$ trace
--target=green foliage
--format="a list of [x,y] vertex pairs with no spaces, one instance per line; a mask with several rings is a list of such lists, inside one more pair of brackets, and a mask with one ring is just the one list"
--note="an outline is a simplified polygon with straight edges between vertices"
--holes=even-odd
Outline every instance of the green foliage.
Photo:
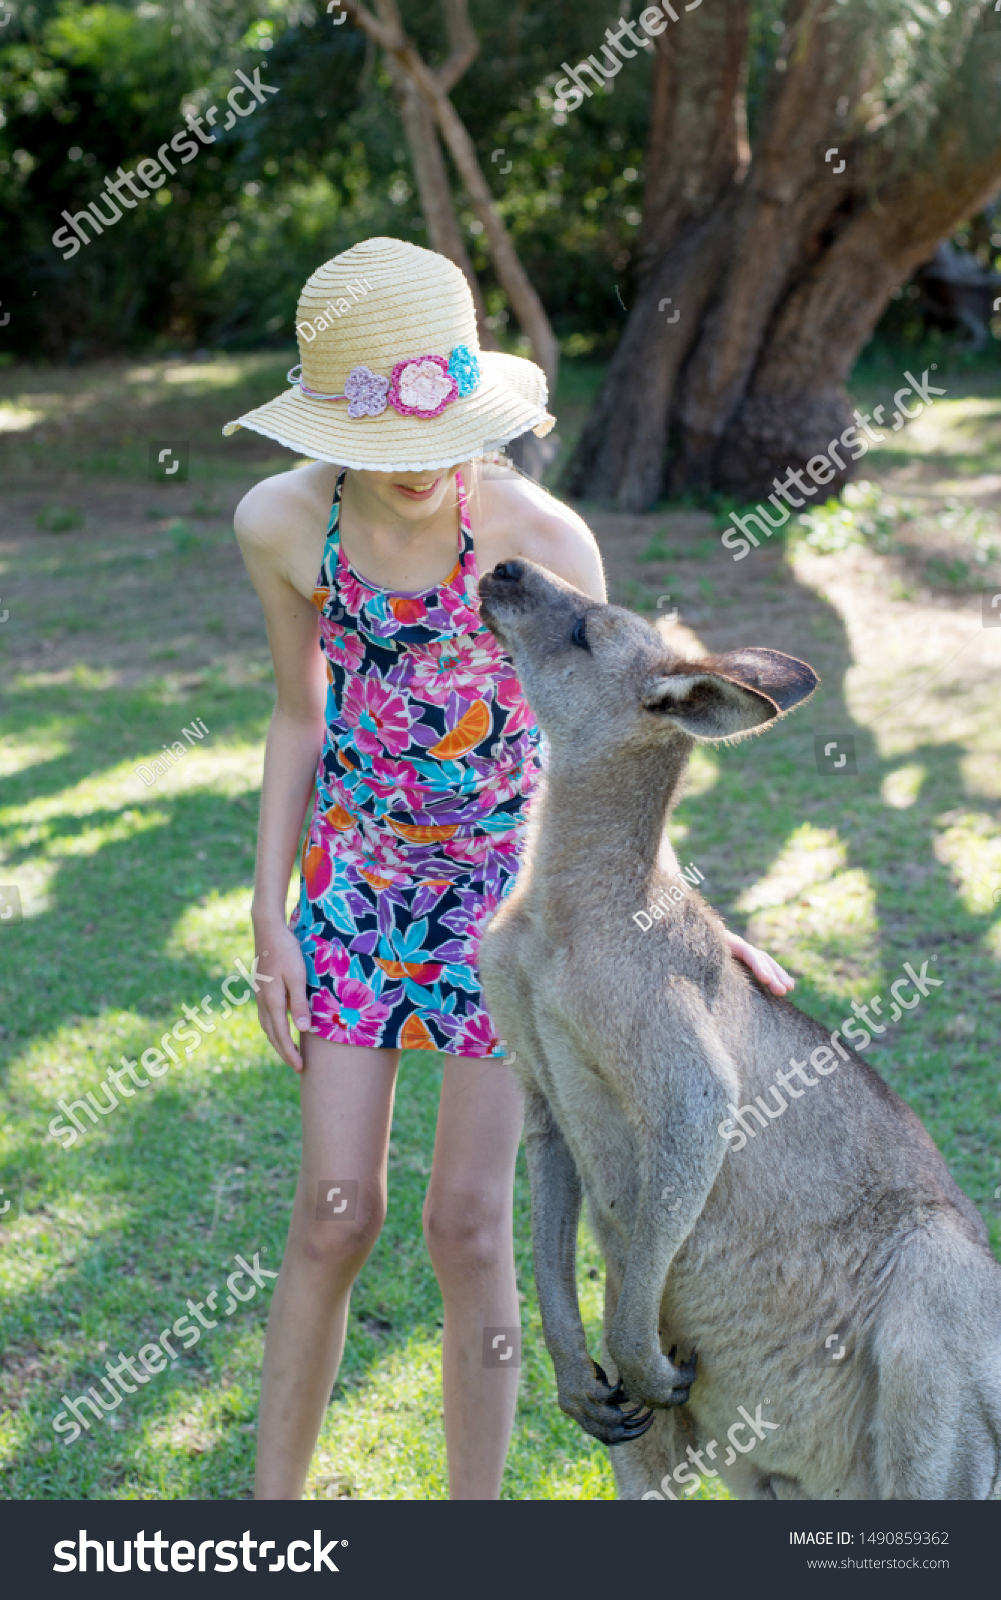
[[57,506],[43,507],[36,517],[36,526],[43,531],[59,533],[83,526],[84,514],[76,508],[65,508]]
[[796,519],[803,530],[802,540],[807,546],[821,554],[837,553],[854,545],[859,546],[869,543],[881,554],[891,549],[898,519],[910,517],[911,512],[889,496],[877,485],[865,479],[846,485],[840,498],[831,497],[825,503],[799,515]]
[[974,564],[982,567],[1001,560],[1001,525],[997,511],[966,505],[953,496],[947,496],[944,509],[937,515],[937,524],[957,541],[971,546],[970,557]]
[[171,522],[166,531],[178,555],[187,555],[201,543],[197,536],[193,534],[186,523],[182,520],[176,520]]
[[[160,348],[289,346],[298,289],[316,265],[365,236],[384,234],[427,243],[411,165],[383,61],[353,26],[334,27],[319,0],[143,0],[31,0],[0,35],[0,222],[7,246],[4,299],[7,351],[74,361],[98,352],[151,344]],[[471,0],[481,51],[453,92],[498,204],[569,357],[603,357],[613,347],[634,297],[634,245],[642,208],[652,52],[625,61],[611,92],[597,93],[571,114],[556,113],[554,87],[564,69],[597,50],[612,15],[565,0],[504,10]],[[957,69],[971,21],[968,8],[913,0],[841,0],[855,12],[870,88],[844,115],[845,132],[907,163],[933,134],[939,112],[965,93],[973,116],[987,117],[989,100]],[[184,113],[222,107],[238,66],[281,90],[226,132],[214,125],[215,140],[105,233],[65,261],[52,233],[103,191],[103,177],[153,155],[183,124]],[[787,47],[779,0],[754,0],[748,62],[748,122],[754,140],[777,58]],[[469,199],[458,193],[456,207],[501,342],[516,336]],[[445,58],[444,10],[438,0],[402,0],[406,27],[432,66]]]
[[[384,65],[353,26],[333,28],[325,13],[276,1],[232,0],[230,4],[86,4],[84,0],[40,0],[20,14],[0,41],[0,219],[9,249],[4,308],[13,314],[5,337],[17,351],[73,360],[97,351],[153,343],[170,348],[290,343],[297,290],[316,265],[363,237],[381,234],[428,242],[406,147]],[[561,0],[530,15],[501,13],[473,0],[482,51],[453,96],[530,273],[573,355],[606,350],[625,321],[614,288],[631,304],[630,253],[640,214],[650,63],[646,53],[623,67],[612,94],[600,94],[559,125],[552,90],[564,58],[575,62],[598,48],[606,20]],[[216,132],[216,140],[106,232],[66,261],[50,241],[64,210],[74,215],[103,192],[103,177],[155,153],[183,124],[183,111],[222,107],[238,66],[281,90],[228,131]],[[457,209],[501,336],[509,316],[472,209],[460,197]],[[407,24],[431,64],[442,59],[445,41],[440,8],[403,4]]]

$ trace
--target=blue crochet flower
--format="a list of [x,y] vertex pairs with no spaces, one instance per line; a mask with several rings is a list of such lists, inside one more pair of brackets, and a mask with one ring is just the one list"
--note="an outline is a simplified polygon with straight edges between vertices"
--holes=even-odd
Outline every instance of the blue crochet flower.
[[474,391],[480,382],[481,373],[478,359],[467,346],[460,344],[454,347],[449,358],[448,372],[457,384],[460,397],[466,397]]

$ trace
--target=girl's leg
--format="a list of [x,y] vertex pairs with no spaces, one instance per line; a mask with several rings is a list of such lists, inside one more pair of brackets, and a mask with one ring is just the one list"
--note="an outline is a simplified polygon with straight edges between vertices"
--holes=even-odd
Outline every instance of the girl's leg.
[[451,1499],[498,1499],[517,1397],[518,1369],[483,1365],[484,1328],[516,1328],[520,1322],[513,1254],[512,1221],[514,1171],[523,1115],[522,1094],[509,1068],[501,1059],[446,1057],[431,1176],[424,1211],[425,1236],[444,1301],[443,1374],[445,1425]]
[[[302,1161],[285,1255],[273,1293],[262,1377],[255,1497],[259,1499],[299,1499],[341,1358],[351,1286],[379,1235],[385,1214],[387,1152],[399,1051],[343,1046],[306,1033],[301,1039],[304,1067],[301,1077]],[[345,1217],[336,1217],[336,1207],[345,1205]],[[318,1218],[318,1204],[330,1215]]]

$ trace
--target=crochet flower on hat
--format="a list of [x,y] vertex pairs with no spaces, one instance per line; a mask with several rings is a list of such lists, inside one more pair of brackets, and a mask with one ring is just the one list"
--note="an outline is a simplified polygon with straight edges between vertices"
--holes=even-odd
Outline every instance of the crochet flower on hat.
[[361,365],[353,369],[345,382],[344,395],[349,401],[348,416],[354,418],[368,415],[377,417],[385,411],[390,380],[373,372],[367,366]]
[[464,398],[474,391],[480,382],[481,374],[479,361],[475,354],[464,344],[458,344],[452,350],[447,370],[457,383],[459,395]]
[[459,394],[459,385],[449,372],[449,365],[442,356],[429,355],[398,362],[393,369],[386,398],[399,413],[427,418],[439,415]]
[[426,419],[437,417],[451,403],[470,394],[480,385],[482,375],[478,356],[465,344],[454,346],[448,361],[439,355],[430,354],[409,358],[396,363],[389,378],[376,373],[366,365],[356,365],[346,378],[343,393],[332,394],[315,391],[303,381],[301,364],[289,370],[288,381],[297,385],[305,398],[327,402],[349,400],[348,417],[381,416],[390,405],[400,414]]

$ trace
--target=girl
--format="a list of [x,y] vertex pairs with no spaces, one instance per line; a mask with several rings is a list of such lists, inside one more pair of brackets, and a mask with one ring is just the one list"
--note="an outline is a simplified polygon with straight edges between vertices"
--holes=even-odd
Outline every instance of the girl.
[[[550,429],[544,374],[528,360],[479,351],[471,296],[462,272],[444,258],[401,241],[374,238],[325,263],[306,283],[297,309],[302,365],[288,374],[292,390],[226,427],[248,426],[313,459],[309,466],[262,481],[240,502],[234,527],[263,606],[275,670],[276,704],[266,746],[252,924],[265,983],[258,997],[260,1023],[276,1051],[301,1076],[302,1162],[286,1251],[274,1292],[262,1378],[256,1495],[268,1499],[299,1499],[342,1354],[351,1286],[379,1235],[386,1206],[386,1165],[397,1068],[402,1048],[441,1051],[445,1065],[423,1230],[444,1301],[443,1391],[451,1498],[498,1499],[517,1395],[518,1373],[482,1365],[483,1330],[519,1324],[512,1244],[512,1188],[521,1124],[520,1094],[482,1003],[475,958],[485,922],[514,880],[528,802],[540,772],[540,734],[510,664],[478,617],[477,576],[507,558],[527,556],[601,601],[605,598],[599,549],[582,520],[527,479],[471,465],[530,427],[541,436]],[[769,958],[731,935],[730,946],[778,994],[793,983]],[[299,905],[286,927],[286,894],[307,809]]]

